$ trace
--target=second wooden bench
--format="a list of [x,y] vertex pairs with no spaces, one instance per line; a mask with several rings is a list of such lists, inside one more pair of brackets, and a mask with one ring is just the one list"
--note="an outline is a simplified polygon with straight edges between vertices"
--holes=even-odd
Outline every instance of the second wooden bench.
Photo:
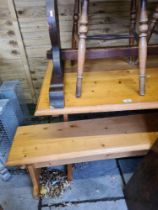
[[38,197],[39,191],[39,178],[40,168],[44,167],[67,164],[72,164],[81,162],[124,157],[143,155],[149,150],[157,138],[158,136],[158,116],[154,114],[148,114],[144,115],[134,115],[128,116],[107,118],[87,120],[50,124],[43,124],[19,127],[16,133],[7,162],[7,166],[24,166],[28,169],[33,185],[33,195]]

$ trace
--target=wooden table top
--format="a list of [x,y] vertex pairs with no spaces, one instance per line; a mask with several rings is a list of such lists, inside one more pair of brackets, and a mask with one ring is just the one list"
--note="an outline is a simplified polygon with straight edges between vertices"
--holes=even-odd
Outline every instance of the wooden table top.
[[[111,71],[106,71],[106,63],[100,65],[98,61],[94,64],[89,67],[89,71],[84,73],[82,96],[80,99],[75,97],[76,77],[76,72],[66,72],[64,75],[65,107],[61,109],[55,109],[52,107],[50,107],[49,98],[49,88],[50,82],[53,66],[51,61],[49,61],[45,76],[41,90],[35,113],[35,116],[43,116],[64,114],[86,113],[119,111],[128,110],[154,109],[158,108],[158,68],[148,68],[147,71],[146,92],[145,96],[140,96],[138,92],[139,85],[138,84],[138,69],[130,69],[130,67],[125,70],[116,70],[120,68],[119,67],[115,70]],[[94,69],[98,69],[95,72]]]

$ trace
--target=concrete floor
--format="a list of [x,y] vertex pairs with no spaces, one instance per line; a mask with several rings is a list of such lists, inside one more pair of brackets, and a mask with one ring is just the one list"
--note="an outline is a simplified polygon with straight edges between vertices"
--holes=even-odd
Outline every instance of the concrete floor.
[[31,185],[30,179],[26,173],[20,173],[12,175],[12,179],[8,182],[4,182],[0,180],[0,203],[4,210],[58,210],[120,210],[127,210],[127,208],[123,193],[123,188],[130,178],[141,159],[142,158],[126,158],[126,159],[98,161],[86,163],[76,164],[74,170],[74,178],[70,186],[59,198],[51,199],[46,198],[40,201],[32,198]]

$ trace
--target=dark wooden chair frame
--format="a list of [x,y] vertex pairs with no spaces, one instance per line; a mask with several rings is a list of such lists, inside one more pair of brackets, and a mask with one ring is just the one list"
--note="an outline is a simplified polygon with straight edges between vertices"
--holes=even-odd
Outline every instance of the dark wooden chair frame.
[[[149,24],[146,10],[147,0],[131,0],[130,25],[129,35],[103,35],[87,36],[88,12],[88,4],[89,0],[82,0],[80,5],[80,0],[75,0],[74,9],[74,18],[72,34],[72,49],[61,49],[60,38],[59,24],[58,13],[58,0],[47,0],[47,14],[49,27],[49,31],[52,48],[47,53],[47,58],[53,60],[53,72],[50,87],[49,93],[50,103],[51,107],[56,108],[64,108],[64,84],[63,79],[64,75],[63,62],[65,60],[78,60],[77,78],[76,89],[76,96],[79,97],[81,96],[81,91],[82,81],[84,66],[85,59],[97,59],[115,57],[120,57],[125,56],[130,57],[130,61],[134,57],[139,56],[139,85],[139,92],[142,97],[145,93],[145,87],[146,65],[147,54],[158,54],[158,45],[147,45],[155,28],[155,25],[158,19],[158,6],[154,12],[152,18]],[[129,38],[129,46],[125,46],[105,48],[92,48],[86,49],[86,39],[101,39],[105,40],[109,39],[124,39]],[[140,12],[139,25],[139,35],[137,34],[135,29],[136,27],[137,3],[139,3]],[[78,28],[79,12],[79,8],[81,12],[80,16],[79,29]],[[79,33],[78,50],[77,46],[78,33]],[[135,40],[138,44],[138,46],[134,46]]]

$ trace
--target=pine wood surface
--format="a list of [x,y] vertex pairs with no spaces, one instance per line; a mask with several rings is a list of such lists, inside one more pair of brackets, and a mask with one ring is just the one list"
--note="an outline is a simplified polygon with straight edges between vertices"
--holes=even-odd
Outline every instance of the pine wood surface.
[[1,50],[0,57],[0,79],[1,81],[12,80],[20,80],[22,85],[23,90],[23,97],[28,100],[26,101],[28,102],[32,102],[32,97],[30,87],[28,86],[27,79],[24,69],[24,66],[21,57],[18,42],[15,31],[16,31],[15,27],[13,27],[17,24],[14,22],[16,22],[15,18],[11,17],[11,14],[9,8],[8,1],[4,0],[0,0],[0,46]]
[[[2,81],[15,79],[19,79],[22,84],[24,96],[28,103],[33,102],[34,97],[31,95],[30,80],[32,80],[34,90],[38,98],[47,63],[46,54],[46,50],[50,49],[50,42],[48,34],[48,26],[46,18],[45,4],[46,0],[14,0],[15,10],[18,20],[12,19],[8,1],[4,0],[0,0],[0,43],[1,49],[0,62],[1,66],[0,71],[0,75]],[[89,35],[103,33],[109,34],[114,33],[128,33],[129,29],[129,16],[130,0],[90,0],[89,23]],[[60,22],[62,47],[64,48],[71,47],[71,37],[73,13],[73,0],[59,0],[59,14]],[[101,46],[107,46],[128,44],[128,40],[115,40],[111,41],[88,41],[88,47]],[[22,41],[24,45],[28,59],[28,65],[26,65],[21,58],[23,57],[18,40],[19,35],[15,33],[19,30],[22,35]],[[149,0],[149,8],[148,6],[149,14],[154,9],[156,0]],[[155,33],[152,38],[152,43],[157,42],[157,36]],[[17,22],[19,22],[19,29],[16,28]],[[28,68],[28,74],[25,74],[25,69]],[[30,72],[30,78],[28,79],[29,70]]]
[[[66,114],[80,113],[99,112],[117,111],[126,110],[153,109],[158,108],[158,97],[157,93],[158,87],[158,68],[148,68],[147,71],[146,93],[145,96],[140,96],[138,92],[138,69],[134,69],[118,70],[109,71],[103,70],[99,71],[99,62],[94,63],[90,68],[90,71],[84,73],[83,86],[82,94],[81,98],[75,98],[75,91],[76,73],[73,72],[65,73],[64,77],[65,91],[65,108],[61,109],[53,109],[49,104],[49,89],[50,79],[52,71],[52,64],[50,60],[47,68],[44,81],[41,90],[35,114],[37,116],[47,115]],[[106,66],[102,64],[101,69],[106,68]],[[97,67],[98,71],[92,71]]]
[[43,124],[19,127],[17,130],[7,162],[7,165],[11,166],[16,165],[27,165],[33,164],[37,167],[52,165],[68,164],[78,162],[95,160],[100,159],[123,157],[146,154],[158,136],[158,114],[148,114],[144,115],[136,115],[117,117],[70,122],[50,124]]

